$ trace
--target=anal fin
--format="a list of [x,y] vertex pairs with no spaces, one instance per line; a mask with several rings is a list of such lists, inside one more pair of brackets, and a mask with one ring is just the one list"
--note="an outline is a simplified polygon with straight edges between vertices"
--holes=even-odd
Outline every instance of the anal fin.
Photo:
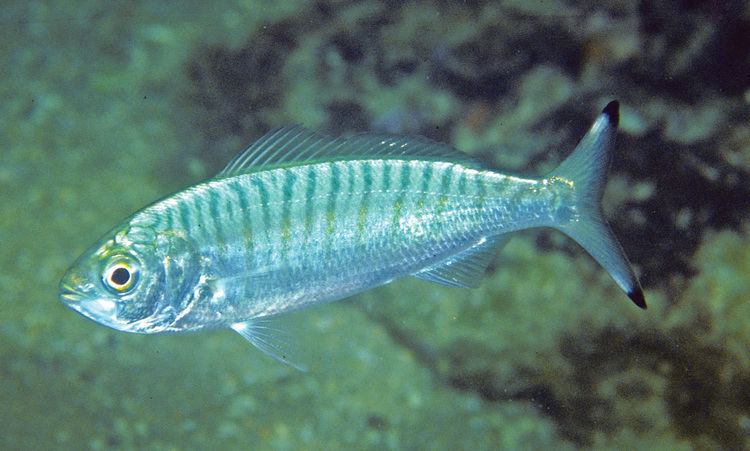
[[479,286],[487,268],[501,247],[508,241],[509,237],[504,235],[490,238],[484,238],[472,246],[460,252],[437,264],[412,275],[419,278],[447,286],[465,288],[475,288]]

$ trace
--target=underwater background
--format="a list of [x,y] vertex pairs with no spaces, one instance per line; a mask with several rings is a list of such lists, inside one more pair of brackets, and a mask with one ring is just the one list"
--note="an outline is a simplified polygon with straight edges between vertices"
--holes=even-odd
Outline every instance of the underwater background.
[[[3,1],[0,26],[0,449],[750,449],[750,5],[742,1],[318,1]],[[612,98],[621,101],[621,128],[604,203],[605,213],[642,279],[650,309],[636,309],[603,270],[573,242],[552,231],[521,232],[498,255],[481,289],[451,289],[408,278],[351,299],[291,314],[286,332],[309,371],[303,373],[270,359],[231,331],[145,336],[110,331],[71,312],[58,301],[58,278],[82,251],[126,216],[157,199],[215,174],[241,149],[271,128],[293,122],[332,133],[374,131],[423,136],[446,142],[493,167],[526,174],[545,174],[570,152],[600,109]]]

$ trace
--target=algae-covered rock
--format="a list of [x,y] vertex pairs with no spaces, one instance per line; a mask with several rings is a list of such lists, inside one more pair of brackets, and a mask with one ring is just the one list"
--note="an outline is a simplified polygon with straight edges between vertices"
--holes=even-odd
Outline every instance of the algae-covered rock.
[[710,320],[703,328],[703,339],[721,346],[730,353],[735,363],[731,369],[733,375],[750,372],[750,280],[747,276],[750,272],[750,231],[746,225],[743,234],[728,232],[710,233],[696,254],[696,268],[698,272],[685,291],[680,304],[684,310],[679,312],[677,308],[671,315],[684,322],[683,316],[695,315],[690,319],[697,322]]

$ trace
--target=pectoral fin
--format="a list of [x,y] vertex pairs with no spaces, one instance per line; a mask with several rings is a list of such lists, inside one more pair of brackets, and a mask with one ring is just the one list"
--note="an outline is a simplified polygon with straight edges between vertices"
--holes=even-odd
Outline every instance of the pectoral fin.
[[269,324],[273,321],[266,319],[255,319],[249,321],[232,324],[231,328],[241,335],[254,346],[278,361],[301,371],[306,371],[305,367],[295,363],[289,359],[290,355],[289,346],[286,340],[282,337],[283,333]]

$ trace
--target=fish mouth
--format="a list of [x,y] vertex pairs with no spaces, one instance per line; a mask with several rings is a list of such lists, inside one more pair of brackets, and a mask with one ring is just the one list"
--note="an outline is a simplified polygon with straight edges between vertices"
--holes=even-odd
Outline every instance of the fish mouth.
[[72,307],[92,297],[90,293],[92,288],[90,283],[77,271],[73,268],[70,268],[63,276],[58,285],[59,293],[59,297],[62,302]]
[[60,283],[60,298],[63,303],[68,304],[77,304],[84,299],[85,299],[85,295],[76,287],[66,283],[64,281]]
[[96,296],[92,296],[86,289],[75,282],[75,276],[66,275],[60,283],[59,287],[60,291],[60,300],[68,307],[80,314],[88,318],[101,323],[115,327],[117,321],[115,320],[117,308],[114,301]]
[[117,307],[115,302],[108,299],[88,299],[73,306],[73,309],[96,321],[114,328],[118,328],[119,323],[116,318]]
[[104,298],[94,299],[86,297],[78,292],[69,290],[63,290],[60,295],[61,300],[67,307],[86,318],[117,330],[122,330],[123,326],[117,319],[117,307],[114,301]]

